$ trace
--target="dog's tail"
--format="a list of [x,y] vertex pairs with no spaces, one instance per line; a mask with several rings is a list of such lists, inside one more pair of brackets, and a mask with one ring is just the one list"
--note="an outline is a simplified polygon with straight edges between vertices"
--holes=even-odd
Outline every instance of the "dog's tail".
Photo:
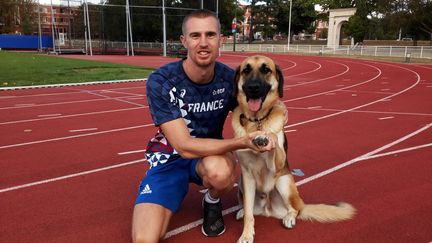
[[342,202],[335,205],[319,204],[304,204],[303,209],[299,212],[298,218],[304,220],[309,220],[321,222],[332,222],[346,220],[351,219],[354,215],[356,211],[354,207],[347,203]]

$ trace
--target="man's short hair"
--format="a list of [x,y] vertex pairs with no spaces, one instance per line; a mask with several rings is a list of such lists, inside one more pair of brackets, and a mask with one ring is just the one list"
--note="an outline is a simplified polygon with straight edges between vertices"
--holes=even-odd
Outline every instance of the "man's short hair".
[[221,26],[220,28],[220,22],[215,12],[205,9],[197,9],[199,10],[195,10],[189,14],[183,19],[182,26],[182,34],[185,35],[186,33],[186,23],[189,19],[194,18],[203,18],[212,17],[216,19],[218,24],[218,29],[220,33]]

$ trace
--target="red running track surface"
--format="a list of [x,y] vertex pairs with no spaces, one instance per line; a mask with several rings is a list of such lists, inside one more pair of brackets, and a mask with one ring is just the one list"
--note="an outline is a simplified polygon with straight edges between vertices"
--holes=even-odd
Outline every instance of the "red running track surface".
[[[278,219],[256,217],[255,242],[426,242],[432,241],[432,178],[432,127],[432,65],[401,64],[340,58],[312,57],[266,54],[274,59],[283,70],[285,82],[283,99],[289,111],[289,120],[285,129],[289,142],[288,156],[291,168],[303,170],[305,176],[295,176],[302,198],[308,203],[334,203],[347,200],[357,208],[357,214],[353,220],[329,224],[299,221],[293,230],[284,229]],[[147,106],[144,81],[124,83],[0,91],[0,216],[0,242],[129,242],[132,210],[139,183],[148,167],[144,159],[143,151],[148,140],[155,132]],[[242,233],[242,223],[234,220],[234,213],[238,207],[235,189],[223,197],[227,232],[219,238],[205,238],[200,231],[202,188],[192,185],[181,208],[170,224],[166,242],[235,242]],[[81,58],[130,64],[156,68],[175,59],[159,57],[85,56],[66,56],[72,58]],[[235,68],[249,53],[223,53],[219,60]],[[228,120],[224,136],[230,137],[232,131]]]

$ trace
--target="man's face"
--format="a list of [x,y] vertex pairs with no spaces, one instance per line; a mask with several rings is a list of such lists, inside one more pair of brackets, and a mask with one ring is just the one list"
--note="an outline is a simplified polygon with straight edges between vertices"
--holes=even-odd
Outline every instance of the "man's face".
[[184,47],[188,49],[188,58],[192,61],[197,65],[202,67],[206,67],[213,64],[218,55],[218,49],[220,45],[220,36],[219,27],[218,23],[216,19],[212,17],[208,17],[204,18],[191,18],[186,22],[184,35],[181,36],[180,39]]

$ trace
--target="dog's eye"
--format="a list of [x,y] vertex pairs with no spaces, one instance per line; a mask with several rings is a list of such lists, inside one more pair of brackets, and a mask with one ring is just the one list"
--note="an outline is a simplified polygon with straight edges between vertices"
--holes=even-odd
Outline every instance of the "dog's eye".
[[267,74],[271,72],[271,69],[266,66],[268,65],[263,64],[260,68],[260,72],[264,74]]
[[244,74],[249,74],[252,70],[251,66],[248,64],[246,66],[242,71]]

